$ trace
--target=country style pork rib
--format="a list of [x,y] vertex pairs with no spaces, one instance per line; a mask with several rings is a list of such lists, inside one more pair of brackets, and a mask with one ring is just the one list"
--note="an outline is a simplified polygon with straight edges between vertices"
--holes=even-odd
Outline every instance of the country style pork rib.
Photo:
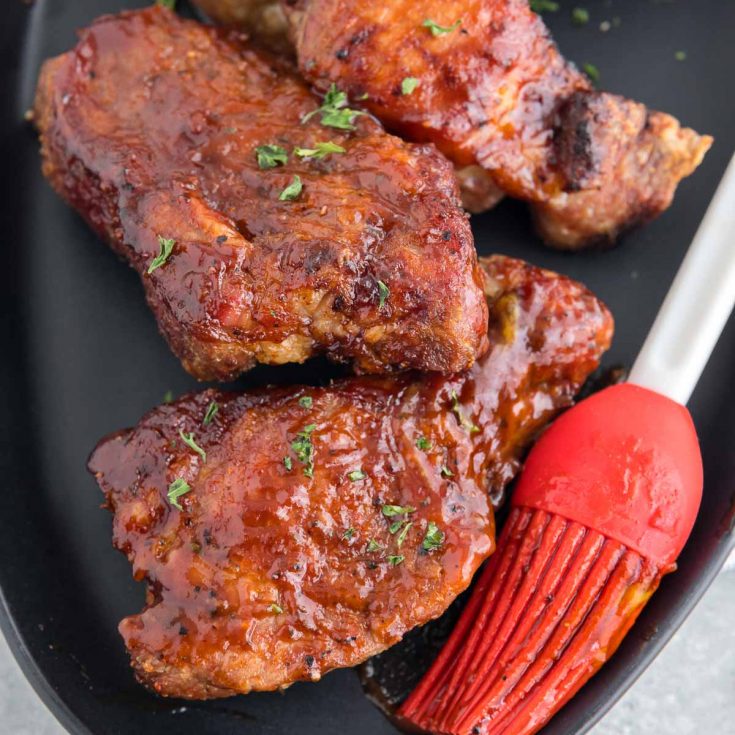
[[54,187],[140,275],[159,326],[188,371],[200,379],[229,379],[257,363],[301,362],[318,351],[370,373],[405,368],[451,372],[467,369],[486,348],[487,313],[469,224],[460,207],[451,165],[431,146],[408,144],[384,131],[374,119],[337,107],[331,119],[315,112],[321,103],[288,67],[246,46],[241,33],[223,31],[184,19],[160,7],[103,17],[81,32],[77,48],[43,65],[34,114],[41,137],[44,173]]
[[579,284],[506,257],[481,258],[490,317],[490,351],[467,373],[450,377],[406,373],[397,376],[348,378],[324,388],[272,388],[238,395],[209,390],[153,409],[136,427],[103,439],[88,462],[114,515],[114,543],[132,562],[135,578],[148,582],[147,608],[120,623],[138,680],[162,695],[207,699],[283,687],[299,680],[316,680],[333,668],[354,666],[398,641],[406,631],[439,615],[469,583],[477,567],[495,548],[491,494],[500,492],[516,473],[522,453],[537,432],[572,398],[609,344],[613,321],[604,306]]
[[216,20],[248,26],[252,33],[270,44],[279,31],[278,50],[284,48],[288,16],[300,69],[306,78],[325,91],[333,82],[382,120],[388,128],[411,140],[434,142],[456,165],[467,207],[480,212],[504,194],[529,201],[540,234],[549,244],[569,249],[613,241],[622,231],[652,219],[669,207],[679,181],[697,168],[712,140],[680,126],[672,116],[647,109],[643,104],[595,90],[590,80],[562,57],[539,16],[530,9],[528,0],[393,0],[384,3],[365,0],[280,0],[222,0],[195,0]]

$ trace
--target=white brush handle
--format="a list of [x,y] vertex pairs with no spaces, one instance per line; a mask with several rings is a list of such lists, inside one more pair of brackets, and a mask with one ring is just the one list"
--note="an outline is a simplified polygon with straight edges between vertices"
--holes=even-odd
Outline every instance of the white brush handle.
[[629,382],[654,390],[682,404],[686,405],[735,304],[735,156],[733,156],[684,259],[628,378]]

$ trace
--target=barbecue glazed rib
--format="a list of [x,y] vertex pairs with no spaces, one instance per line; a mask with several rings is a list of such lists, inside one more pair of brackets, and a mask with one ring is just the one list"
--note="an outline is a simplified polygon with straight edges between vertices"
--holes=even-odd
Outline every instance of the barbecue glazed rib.
[[[355,131],[326,126],[318,113],[302,124],[302,116],[319,108],[320,103],[291,71],[245,45],[240,35],[182,19],[166,9],[153,8],[101,18],[83,33],[76,49],[46,63],[41,74],[34,116],[41,132],[44,172],[56,190],[140,273],[149,302],[170,345],[190,373],[201,379],[229,379],[258,363],[300,362],[319,351],[371,373],[406,368],[452,372],[467,368],[486,347],[487,314],[470,226],[460,207],[451,166],[431,146],[407,144],[387,133],[367,115],[355,118]],[[159,268],[155,257],[173,244],[172,252]],[[334,116],[345,122],[343,107]]]
[[[333,82],[368,108],[392,130],[412,140],[433,142],[456,164],[467,205],[474,212],[496,203],[501,192],[530,202],[538,230],[547,243],[572,250],[593,243],[611,242],[624,230],[653,219],[670,205],[678,182],[697,168],[712,140],[680,126],[674,118],[618,96],[596,91],[575,66],[563,59],[543,23],[524,0],[465,0],[449,3],[430,0],[377,3],[364,0],[283,0],[282,5],[289,17],[300,68],[305,77],[323,91]],[[251,0],[228,0],[228,4],[248,7]],[[436,32],[423,21],[434,21]],[[210,6],[223,0],[208,0]]]
[[[712,139],[681,127],[672,116],[647,110],[642,104],[594,90],[588,79],[562,57],[539,16],[531,10],[526,0],[464,0],[455,4],[432,0],[373,3],[362,0],[299,0],[290,11],[300,70],[320,88],[335,81],[353,98],[368,94],[365,105],[390,127],[410,139],[433,142],[458,166],[478,164],[487,171],[496,186],[509,195],[529,201],[540,233],[548,243],[565,248],[577,248],[589,243],[614,240],[621,231],[654,218],[670,205],[678,181],[698,167]],[[426,19],[453,30],[436,35],[422,24]],[[402,79],[419,80],[414,92],[402,94]]]
[[[466,374],[450,377],[405,373],[397,376],[348,378],[324,388],[274,388],[238,395],[209,390],[153,409],[136,427],[102,440],[88,462],[113,511],[114,544],[132,562],[135,578],[149,583],[146,610],[119,624],[138,679],[161,695],[206,699],[287,686],[297,680],[316,680],[332,668],[353,666],[397,642],[406,631],[441,614],[495,547],[491,496],[499,494],[517,470],[525,446],[562,406],[567,406],[610,342],[613,321],[604,306],[578,283],[498,255],[481,261],[490,313],[490,351]],[[191,489],[178,499],[181,512],[167,503],[167,491],[180,477]]]

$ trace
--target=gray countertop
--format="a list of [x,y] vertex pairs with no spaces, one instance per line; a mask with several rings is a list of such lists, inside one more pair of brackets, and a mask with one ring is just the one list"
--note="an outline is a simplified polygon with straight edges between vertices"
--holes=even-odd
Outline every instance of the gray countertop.
[[[647,735],[658,732],[668,735],[690,735],[694,733],[725,735],[735,732],[735,575],[735,565],[731,564],[729,569],[720,574],[697,608],[661,654],[633,687],[593,731],[593,735]],[[21,674],[4,641],[0,635],[0,732],[15,735],[61,735],[65,732],[36,696]]]

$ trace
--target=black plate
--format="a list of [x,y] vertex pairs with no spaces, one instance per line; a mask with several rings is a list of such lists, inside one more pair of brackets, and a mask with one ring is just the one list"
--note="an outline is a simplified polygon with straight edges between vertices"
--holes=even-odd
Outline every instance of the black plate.
[[[75,30],[100,14],[137,5],[123,0],[5,0],[0,27],[3,89],[0,131],[6,192],[0,203],[7,266],[2,270],[0,339],[5,346],[0,372],[4,411],[0,425],[0,466],[5,480],[0,495],[0,624],[26,675],[60,721],[73,733],[184,735],[259,733],[392,733],[394,728],[363,695],[355,671],[336,671],[317,684],[296,684],[285,694],[260,694],[212,703],[187,703],[156,698],[134,683],[116,626],[119,620],[142,605],[143,587],[132,582],[128,562],[110,546],[110,516],[100,508],[101,495],[85,468],[86,455],[102,434],[132,424],[170,389],[177,393],[196,387],[160,338],[135,273],[121,265],[41,179],[35,136],[24,122],[41,60],[72,47]],[[473,222],[479,252],[502,251],[571,275],[586,283],[613,308],[618,334],[605,364],[630,363],[638,350],[735,145],[735,98],[732,93],[735,46],[726,30],[735,28],[735,3],[721,1],[586,0],[592,19],[588,27],[574,28],[568,17],[573,3],[561,0],[562,11],[547,17],[563,50],[573,59],[598,65],[603,86],[670,112],[699,131],[713,133],[717,142],[700,169],[681,186],[673,208],[654,224],[629,236],[617,250],[570,256],[542,249],[531,232],[523,206],[509,201]],[[735,402],[732,398],[735,369],[735,323],[732,319],[690,404],[702,441],[706,474],[704,503],[694,533],[680,560],[680,570],[665,581],[616,656],[544,732],[553,734],[582,732],[600,717],[645,668],[701,597],[731,548],[735,474]],[[255,370],[241,384],[321,380],[335,370],[317,361],[307,366]],[[603,34],[598,23],[620,17],[620,25]],[[675,61],[676,51],[686,51],[686,61]]]

